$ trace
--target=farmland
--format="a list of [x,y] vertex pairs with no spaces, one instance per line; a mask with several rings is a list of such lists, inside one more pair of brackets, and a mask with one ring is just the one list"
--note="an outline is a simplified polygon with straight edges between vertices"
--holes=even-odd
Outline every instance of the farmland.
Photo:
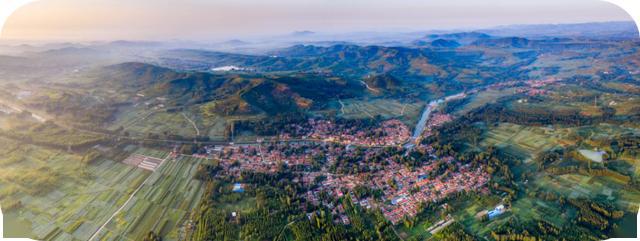
[[183,226],[189,218],[189,214],[198,204],[204,190],[201,182],[193,179],[197,166],[206,160],[182,156],[176,158],[169,158],[154,172],[150,176],[137,193],[133,196],[132,200],[123,207],[122,211],[115,216],[97,235],[97,240],[136,240],[152,231],[162,236],[166,240],[184,240],[184,231]]
[[[5,215],[6,234],[10,237],[30,237],[42,240],[88,240],[130,196],[144,181],[149,179],[140,189],[121,213],[126,215],[117,216],[106,227],[101,235],[106,240],[136,240],[154,227],[169,240],[177,240],[177,230],[188,217],[188,212],[197,204],[201,194],[201,184],[191,179],[196,167],[203,160],[184,157],[169,160],[154,173],[126,164],[109,160],[100,160],[87,165],[81,165],[82,157],[53,150],[29,145],[19,145],[8,140],[0,139],[3,145],[11,148],[3,151],[2,168],[0,175],[0,199]],[[137,149],[133,153],[156,158],[164,158],[169,154],[165,152],[146,149]],[[115,231],[123,236],[111,235]],[[144,213],[151,214],[145,217]]]
[[482,145],[487,146],[492,146],[503,147],[507,150],[511,151],[513,155],[520,156],[529,157],[556,145],[557,136],[558,134],[551,133],[548,128],[532,127],[523,126],[507,123],[501,123],[496,127],[491,129],[486,135]]
[[[148,173],[143,170],[108,160],[101,160],[88,165],[81,165],[82,157],[53,150],[27,145],[14,144],[15,148],[10,149],[3,156],[4,165],[1,172],[0,189],[3,194],[1,202],[5,213],[5,226],[21,226],[21,229],[6,229],[6,235],[13,237],[31,237],[43,240],[86,240],[120,203],[124,202],[130,192],[145,179]],[[18,161],[10,161],[6,157],[17,158],[23,157]],[[3,144],[13,145],[10,141],[2,140]]]
[[337,111],[342,117],[355,119],[362,118],[372,118],[375,116],[379,115],[384,118],[398,118],[409,125],[415,125],[424,106],[424,104],[418,102],[410,103],[403,103],[399,101],[390,99],[375,99],[371,100],[340,100],[344,105],[343,110],[338,102],[337,105]]

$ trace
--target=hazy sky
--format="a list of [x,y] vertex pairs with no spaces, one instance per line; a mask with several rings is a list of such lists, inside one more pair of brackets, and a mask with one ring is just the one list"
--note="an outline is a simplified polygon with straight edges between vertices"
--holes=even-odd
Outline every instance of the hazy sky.
[[251,36],[283,34],[298,30],[309,30],[319,32],[386,31],[405,31],[459,28],[471,28],[515,24],[550,23],[564,23],[631,20],[628,14],[617,6],[597,0],[314,0],[39,0],[20,9],[7,20],[2,38],[12,40],[24,39],[51,40],[112,40],[116,39],[145,40],[189,39],[196,40],[242,38]]

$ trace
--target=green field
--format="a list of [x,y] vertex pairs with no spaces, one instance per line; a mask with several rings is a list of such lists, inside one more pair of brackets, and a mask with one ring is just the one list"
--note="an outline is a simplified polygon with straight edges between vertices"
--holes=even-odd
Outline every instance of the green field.
[[377,115],[379,115],[384,118],[397,118],[409,125],[415,125],[424,107],[423,103],[416,102],[410,103],[404,103],[391,99],[384,99],[362,100],[348,99],[350,100],[341,100],[344,105],[344,109],[341,109],[340,103],[336,103],[339,115],[345,118],[371,118]]
[[[228,121],[234,119],[233,117],[226,117],[220,116],[214,113],[208,113],[204,115],[199,107],[192,108],[179,112],[168,112],[165,110],[156,110],[137,107],[135,108],[129,108],[121,110],[117,115],[114,122],[110,124],[110,129],[114,130],[121,127],[132,135],[141,136],[151,133],[161,135],[166,133],[175,134],[186,137],[195,137],[198,131],[200,136],[207,136],[213,140],[223,140],[226,126]],[[198,129],[197,132],[192,124],[195,124]],[[243,117],[239,119],[254,118],[252,117]]]
[[[205,160],[186,157],[170,158],[154,173],[139,168],[108,160],[101,160],[85,166],[80,164],[82,157],[39,147],[18,144],[8,140],[0,139],[2,145],[8,147],[2,154],[0,177],[0,200],[5,216],[4,229],[7,237],[29,237],[41,240],[88,240],[129,198],[137,188],[142,187],[98,236],[105,240],[140,240],[141,236],[152,230],[164,236],[164,240],[179,240],[179,229],[189,217],[188,213],[199,203],[203,191],[202,184],[192,178],[197,166]],[[167,158],[168,152],[149,149],[136,149],[136,154],[160,158]],[[112,232],[122,235],[114,236]]]
[[502,123],[495,127],[491,128],[485,135],[485,139],[481,144],[484,146],[494,146],[503,148],[512,155],[518,157],[532,157],[543,151],[553,147],[557,145],[557,140],[561,134],[552,131],[547,128],[533,127],[522,126],[508,123]]
[[495,102],[498,98],[514,94],[514,89],[510,88],[502,90],[491,89],[474,94],[469,96],[470,100],[467,104],[463,106],[453,113],[456,115],[461,115],[470,111],[476,108],[486,105],[486,104]]
[[184,236],[183,226],[189,218],[189,213],[198,205],[204,190],[201,182],[192,178],[200,164],[207,160],[181,156],[175,159],[171,158],[166,160],[163,165],[150,175],[148,180],[124,207],[121,212],[116,215],[97,236],[101,240],[139,240],[151,230],[163,236],[163,240],[182,240]]
[[[127,197],[148,175],[147,171],[108,160],[103,160],[87,166],[82,166],[80,161],[81,157],[56,151],[28,145],[18,144],[18,148],[2,155],[4,161],[8,158],[16,156],[23,157],[19,162],[3,162],[0,180],[1,201],[5,215],[5,234],[9,237],[30,237],[42,240],[87,240],[119,205],[123,203]],[[1,140],[4,146],[11,145],[11,141]]]

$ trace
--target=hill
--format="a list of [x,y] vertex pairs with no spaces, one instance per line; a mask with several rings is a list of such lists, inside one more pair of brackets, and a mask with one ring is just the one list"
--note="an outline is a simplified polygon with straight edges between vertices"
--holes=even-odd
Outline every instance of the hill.
[[438,39],[434,41],[429,44],[433,47],[452,48],[456,48],[461,46],[461,44],[456,41],[452,40]]
[[240,113],[257,113],[276,114],[280,112],[291,112],[308,110],[325,106],[327,102],[338,97],[349,98],[364,94],[363,87],[359,84],[335,77],[305,74],[271,75],[249,74],[219,74],[200,72],[181,72],[171,69],[143,63],[130,62],[108,66],[91,71],[91,85],[106,87],[111,89],[139,93],[146,99],[164,98],[168,107],[181,107],[199,104],[213,103],[219,106],[214,110],[222,114],[238,114],[229,110],[228,106]]

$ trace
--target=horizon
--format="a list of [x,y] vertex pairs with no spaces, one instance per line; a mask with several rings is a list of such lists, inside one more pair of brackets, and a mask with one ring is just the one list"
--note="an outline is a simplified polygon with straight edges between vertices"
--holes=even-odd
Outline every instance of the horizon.
[[[634,21],[626,11],[613,4],[597,0],[527,1],[511,1],[495,0],[479,3],[468,0],[453,0],[446,3],[421,2],[414,0],[406,0],[390,4],[383,1],[366,1],[358,0],[346,3],[318,0],[301,3],[289,0],[276,0],[267,4],[250,0],[240,1],[219,1],[212,3],[195,0],[190,0],[184,4],[170,1],[158,3],[141,0],[132,1],[126,4],[110,2],[105,0],[80,1],[75,0],[34,1],[19,9],[7,19],[0,41],[25,41],[58,42],[78,41],[82,42],[123,40],[140,41],[154,40],[164,42],[175,40],[182,41],[221,41],[233,39],[256,39],[282,36],[298,31],[310,31],[328,35],[369,32],[382,33],[404,33],[455,30],[473,30],[515,25],[564,24],[603,22],[621,22]],[[154,9],[147,10],[151,3]],[[528,14],[535,11],[536,15]]]
[[[86,45],[112,43],[119,42],[168,44],[171,43],[218,44],[233,41],[242,41],[251,44],[259,42],[277,41],[280,40],[298,41],[302,44],[311,44],[314,42],[351,42],[348,36],[352,35],[367,36],[371,37],[384,36],[389,39],[397,39],[404,35],[418,35],[439,34],[473,32],[484,33],[499,30],[504,30],[512,28],[516,28],[542,26],[564,26],[577,25],[600,24],[634,24],[638,28],[638,24],[632,20],[626,21],[608,21],[586,22],[548,23],[515,24],[507,25],[501,25],[473,28],[451,28],[433,29],[398,31],[355,31],[327,32],[315,31],[311,29],[305,29],[293,30],[287,33],[255,36],[237,37],[232,36],[213,39],[163,39],[159,40],[149,39],[133,39],[121,38],[94,40],[56,39],[45,40],[43,39],[8,39],[0,37],[0,44],[17,46],[22,45],[31,45],[35,46],[51,44],[82,44]],[[296,36],[296,33],[309,32],[304,35]],[[338,38],[330,40],[326,39],[332,37]],[[496,35],[497,38],[503,35]]]

